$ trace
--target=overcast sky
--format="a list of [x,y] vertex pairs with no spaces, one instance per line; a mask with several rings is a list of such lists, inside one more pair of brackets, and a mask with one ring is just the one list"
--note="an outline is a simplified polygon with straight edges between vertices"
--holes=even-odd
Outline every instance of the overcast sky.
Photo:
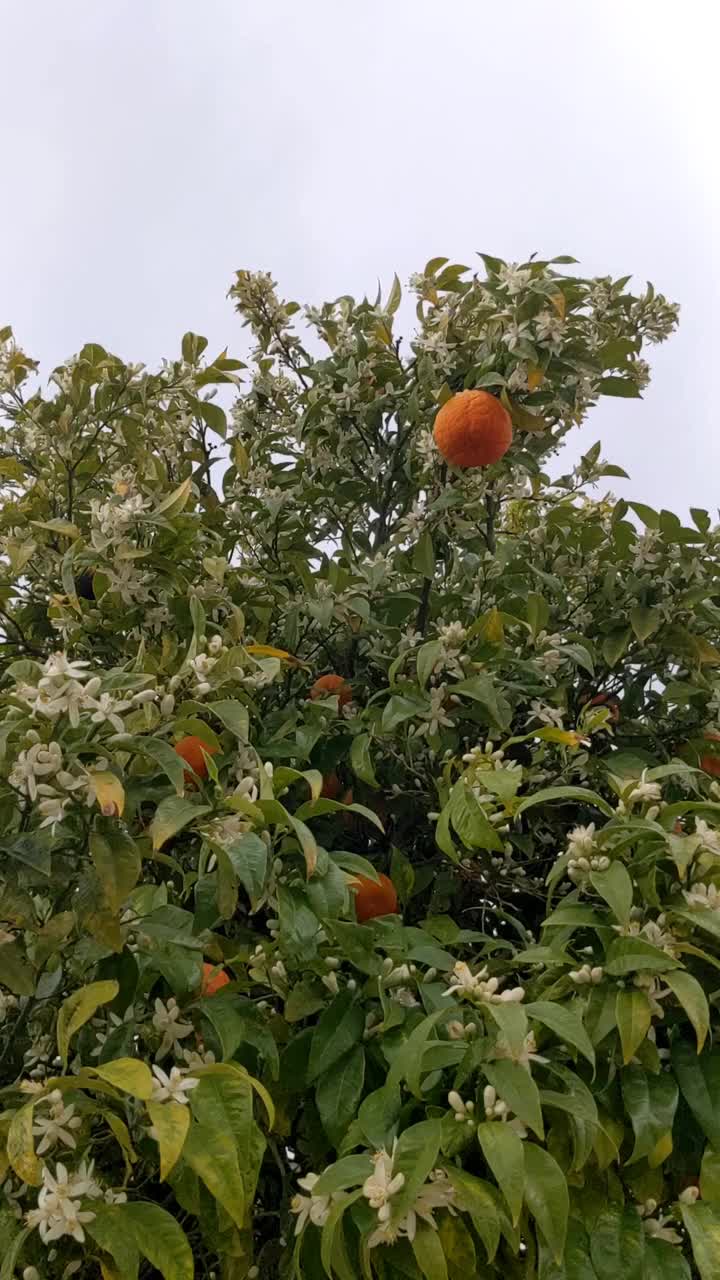
[[512,0],[505,4],[465,0],[131,0],[0,0],[3,46],[0,110],[3,168],[0,208],[0,319],[47,369],[91,339],[147,364],[176,353],[186,328],[208,335],[211,348],[240,348],[245,338],[225,295],[236,267],[271,269],[285,296],[315,303],[342,292],[365,293],[397,271],[403,281],[435,254],[473,265],[478,249],[511,259],[571,252],[587,273],[637,274],[683,305],[678,336],[650,352],[655,378],[642,403],[606,399],[571,447],[574,454],[601,437],[605,454],[631,472],[632,483],[613,482],[617,490],[660,507],[717,506],[720,439],[714,414],[720,361],[720,294],[717,49],[714,5],[673,0]]

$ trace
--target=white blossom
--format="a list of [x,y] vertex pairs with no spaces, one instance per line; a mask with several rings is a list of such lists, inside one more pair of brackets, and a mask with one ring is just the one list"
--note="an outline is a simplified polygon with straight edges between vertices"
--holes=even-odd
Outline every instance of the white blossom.
[[173,1101],[184,1105],[188,1103],[186,1093],[197,1087],[200,1082],[198,1078],[189,1075],[182,1069],[176,1066],[171,1067],[169,1074],[163,1071],[157,1064],[153,1064],[152,1071],[155,1077],[153,1084],[152,1101],[157,1102]]
[[[81,1118],[75,1115],[75,1108],[73,1104],[65,1106],[62,1094],[59,1090],[54,1090],[39,1103],[34,1113],[33,1135],[41,1139],[36,1148],[37,1154],[42,1156],[59,1142],[71,1149],[75,1149],[77,1142],[72,1132],[82,1126]],[[37,1110],[43,1103],[47,1103],[50,1108],[49,1115],[44,1115]]]
[[308,1221],[319,1227],[324,1226],[329,1216],[332,1200],[331,1195],[319,1196],[313,1194],[313,1188],[319,1180],[320,1174],[310,1173],[299,1179],[298,1184],[309,1195],[294,1195],[290,1206],[291,1212],[297,1215],[297,1220],[295,1226],[295,1236],[299,1235]]
[[531,269],[521,267],[516,263],[509,263],[500,265],[497,274],[498,284],[512,296],[522,291],[526,286],[531,278]]
[[192,1025],[181,1020],[182,1014],[174,997],[170,997],[166,1005],[161,999],[157,998],[154,1006],[155,1010],[152,1020],[153,1027],[162,1034],[162,1040],[155,1058],[160,1060],[173,1050],[178,1042],[192,1033]]

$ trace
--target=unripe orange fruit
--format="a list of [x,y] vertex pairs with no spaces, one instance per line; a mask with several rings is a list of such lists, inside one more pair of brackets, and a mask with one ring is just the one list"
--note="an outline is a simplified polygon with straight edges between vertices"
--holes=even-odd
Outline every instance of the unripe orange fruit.
[[[720,777],[720,754],[712,754],[708,753],[701,756],[700,761],[700,767],[706,772],[714,777]],[[720,743],[720,734],[708,731],[704,735],[705,740],[713,742]]]
[[452,396],[440,409],[435,419],[433,435],[439,451],[448,462],[459,467],[487,466],[498,461],[510,447],[513,435],[510,415],[498,399],[484,390],[466,390]]
[[[206,743],[199,737],[195,735],[188,735],[175,744],[174,751],[189,765],[194,774],[203,779],[207,777],[207,763],[204,753],[211,755],[216,754],[217,748]],[[192,772],[186,771],[184,775],[186,784],[194,782],[194,777]]]
[[218,971],[215,965],[205,962],[203,965],[203,974],[201,990],[201,994],[207,997],[212,996],[216,993],[231,981],[229,975],[223,970]]
[[309,694],[311,701],[337,695],[340,708],[352,700],[352,691],[349,685],[342,676],[335,674],[330,674],[319,677],[314,683]]
[[396,913],[398,908],[398,899],[394,884],[387,875],[380,873],[378,882],[361,875],[355,876],[355,883],[357,887],[355,898],[356,917],[359,922],[363,923],[376,917]]

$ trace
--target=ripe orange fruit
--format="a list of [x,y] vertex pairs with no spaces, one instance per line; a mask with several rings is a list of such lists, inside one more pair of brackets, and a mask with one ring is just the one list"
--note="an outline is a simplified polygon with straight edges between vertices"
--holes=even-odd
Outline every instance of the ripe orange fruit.
[[205,962],[203,965],[203,975],[201,989],[201,994],[207,997],[212,996],[231,981],[230,976],[223,970],[218,971],[215,965]]
[[218,749],[206,743],[199,737],[195,735],[188,735],[175,744],[174,749],[179,756],[188,764],[193,772],[185,771],[184,778],[187,785],[195,782],[194,774],[203,779],[207,778],[207,762],[203,753],[214,755]]
[[359,922],[363,923],[376,917],[396,913],[398,909],[398,899],[394,884],[387,875],[380,873],[378,883],[362,875],[355,876],[356,891],[355,900],[356,917]]
[[458,467],[471,467],[486,466],[498,461],[510,447],[513,433],[510,415],[498,399],[484,390],[467,390],[456,394],[443,405],[436,416],[433,434],[439,451],[448,462]]
[[352,700],[352,691],[350,686],[342,676],[335,674],[328,674],[318,678],[310,689],[309,698],[315,700],[337,695],[340,708]]
[[[705,753],[700,758],[700,767],[706,772],[714,777],[720,777],[720,754]],[[720,734],[709,731],[704,734],[705,741],[720,743]]]

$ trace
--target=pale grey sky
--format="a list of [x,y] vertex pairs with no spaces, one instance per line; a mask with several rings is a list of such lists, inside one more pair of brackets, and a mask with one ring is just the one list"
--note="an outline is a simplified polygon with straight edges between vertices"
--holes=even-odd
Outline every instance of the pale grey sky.
[[313,303],[342,292],[365,293],[397,271],[402,280],[437,253],[471,264],[478,249],[516,260],[532,253],[574,253],[587,273],[635,273],[683,304],[681,329],[667,345],[650,351],[656,377],[642,403],[606,399],[571,448],[572,454],[601,437],[606,455],[625,466],[633,478],[615,489],[659,506],[717,505],[720,438],[713,415],[720,343],[720,256],[715,238],[720,204],[716,135],[719,113],[716,53],[720,25],[713,5],[672,0],[517,0],[365,0],[357,5],[331,0],[0,0],[3,42],[0,117],[3,163],[0,209],[0,317],[46,370],[90,339],[148,364],[177,351],[186,328],[207,334],[212,348],[239,348],[245,339],[225,295],[235,267],[269,268],[286,296]]

